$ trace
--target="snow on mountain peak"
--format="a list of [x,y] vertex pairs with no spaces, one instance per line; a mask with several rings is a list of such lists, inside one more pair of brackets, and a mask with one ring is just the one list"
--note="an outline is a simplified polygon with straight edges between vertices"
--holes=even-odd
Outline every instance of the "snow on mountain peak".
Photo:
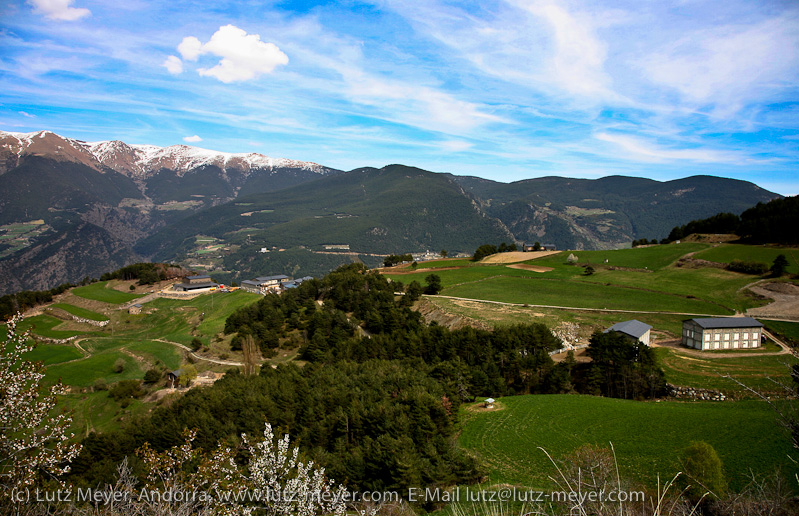
[[88,142],[66,138],[47,130],[28,133],[0,132],[0,151],[11,154],[17,165],[22,155],[39,155],[80,162],[100,171],[109,168],[134,178],[145,178],[165,168],[174,170],[180,177],[194,169],[205,166],[216,166],[226,175],[228,170],[240,172],[247,176],[257,170],[273,171],[280,168],[301,169],[323,175],[327,169],[315,163],[271,157],[255,153],[226,153],[181,144],[167,147],[160,147],[152,145],[128,144],[119,140]]

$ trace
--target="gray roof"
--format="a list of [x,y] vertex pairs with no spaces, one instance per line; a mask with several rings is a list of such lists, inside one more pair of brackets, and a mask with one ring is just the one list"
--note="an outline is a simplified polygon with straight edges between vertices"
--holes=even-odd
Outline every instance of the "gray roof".
[[201,283],[180,283],[175,285],[175,287],[181,287],[192,290],[206,288],[217,287],[219,284],[212,282],[205,282]]
[[185,278],[189,280],[205,279],[209,279],[211,277],[207,275],[192,275],[194,276],[189,276]]
[[258,282],[254,280],[245,280],[241,282],[241,285],[245,285],[259,286],[259,282]]
[[638,320],[627,320],[629,321],[620,322],[615,324],[603,332],[606,333],[613,331],[620,332],[635,338],[640,339],[648,331],[653,327]]
[[288,276],[284,275],[276,275],[272,276],[258,277],[255,279],[260,282],[263,282],[275,280],[280,280],[289,279]]
[[763,325],[755,319],[750,317],[729,317],[725,318],[698,318],[690,319],[704,329],[742,328],[757,327],[762,327]]

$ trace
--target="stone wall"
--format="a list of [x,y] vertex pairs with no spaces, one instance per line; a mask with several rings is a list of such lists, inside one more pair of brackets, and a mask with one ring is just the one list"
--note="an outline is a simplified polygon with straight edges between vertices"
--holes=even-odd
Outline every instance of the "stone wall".
[[727,396],[719,391],[690,387],[675,386],[667,383],[667,389],[670,396],[679,399],[684,399],[710,401],[723,401],[727,399]]

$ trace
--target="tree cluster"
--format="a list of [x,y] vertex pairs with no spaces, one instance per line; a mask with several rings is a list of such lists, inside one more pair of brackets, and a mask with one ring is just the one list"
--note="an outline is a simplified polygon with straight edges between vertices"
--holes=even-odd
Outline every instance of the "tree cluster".
[[106,281],[114,279],[121,280],[132,280],[137,279],[140,285],[149,285],[164,280],[183,276],[185,272],[181,267],[174,266],[164,263],[138,263],[129,265],[112,272],[103,274],[99,280]]
[[665,241],[670,242],[684,238],[693,233],[704,233],[735,234],[752,243],[770,243],[790,245],[799,243],[799,234],[794,230],[799,224],[799,196],[775,199],[767,203],[759,203],[755,206],[745,211],[739,216],[732,213],[721,213],[705,219],[694,220],[685,225],[674,227]]
[[406,254],[398,255],[394,254],[389,256],[384,259],[383,263],[385,267],[391,267],[404,262],[410,262],[414,260],[411,254]]
[[509,245],[503,242],[498,246],[490,244],[483,244],[476,249],[471,259],[473,261],[479,261],[488,256],[499,253],[506,252],[516,251],[517,247],[515,243]]
[[576,374],[580,391],[589,394],[599,394],[610,397],[630,399],[654,398],[665,393],[665,376],[658,364],[653,350],[639,341],[635,341],[623,334],[616,332],[605,333],[597,331],[592,336],[586,353],[593,361],[583,365]]
[[23,291],[13,294],[4,295],[0,297],[0,317],[4,320],[8,319],[18,312],[24,312],[38,305],[48,303],[52,301],[54,296],[62,293],[75,286],[74,284],[66,283],[49,290],[39,291]]

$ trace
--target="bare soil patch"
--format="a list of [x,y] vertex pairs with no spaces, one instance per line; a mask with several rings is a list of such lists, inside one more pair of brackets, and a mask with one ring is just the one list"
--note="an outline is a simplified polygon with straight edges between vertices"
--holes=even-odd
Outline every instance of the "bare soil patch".
[[508,268],[525,270],[535,272],[541,273],[548,272],[554,270],[552,267],[541,266],[526,264],[518,263],[520,264],[507,265]]
[[494,264],[516,263],[540,258],[561,252],[559,251],[544,251],[530,252],[515,251],[511,252],[499,253],[491,255],[481,260],[481,263]]
[[799,286],[791,283],[779,282],[770,282],[750,286],[749,290],[758,295],[773,299],[774,301],[768,305],[747,310],[747,315],[763,317],[769,317],[793,320],[799,321]]

